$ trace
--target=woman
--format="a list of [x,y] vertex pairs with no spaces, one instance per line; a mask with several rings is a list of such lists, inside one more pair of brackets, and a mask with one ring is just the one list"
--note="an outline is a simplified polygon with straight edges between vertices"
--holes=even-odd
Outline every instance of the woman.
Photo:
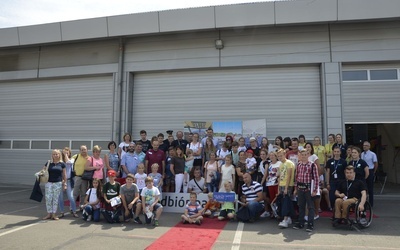
[[[66,167],[66,174],[67,182],[66,180],[67,185],[66,192],[70,205],[71,213],[73,217],[77,218],[79,217],[76,212],[76,203],[73,197],[73,180],[72,171],[74,160],[71,156],[72,155],[71,151],[69,147],[65,147],[62,152],[62,158],[64,163]],[[60,193],[59,200],[59,204],[60,212],[59,218],[65,217],[64,216],[64,193],[62,190]]]
[[265,149],[261,149],[260,154],[260,158],[257,159],[257,161],[256,170],[252,176],[253,181],[255,181],[259,183],[261,183],[262,180],[265,173],[265,167],[268,166],[269,161],[268,160],[268,151]]
[[291,150],[291,141],[290,137],[285,137],[283,141],[285,151],[287,152]]
[[262,149],[266,150],[267,153],[269,150],[269,142],[267,137],[262,137],[262,139],[260,149],[261,151]]
[[93,156],[88,158],[85,168],[86,171],[93,171],[94,169],[93,178],[93,179],[97,179],[101,181],[103,181],[104,173],[103,174],[104,164],[103,159],[100,157],[101,149],[102,148],[97,145],[96,144],[93,148],[92,153],[93,151]]
[[314,138],[313,144],[314,152],[318,157],[320,165],[320,166],[323,170],[326,162],[326,158],[325,155],[326,155],[325,151],[325,147],[321,145],[321,141],[320,137],[316,136]]
[[217,174],[216,173],[218,170],[219,172],[218,163],[216,160],[216,154],[215,152],[211,152],[210,155],[210,160],[206,162],[204,167],[205,171],[204,175],[205,177],[207,189],[207,191],[212,193],[214,192],[218,192],[218,183],[213,182],[212,179],[214,176],[214,179]]
[[367,163],[362,159],[360,157],[361,153],[361,149],[357,147],[353,147],[352,150],[352,159],[349,164],[353,166],[355,171],[355,178],[364,182],[364,185],[366,185],[366,179],[368,178],[369,172],[369,167]]
[[277,136],[275,139],[274,149],[275,148],[277,150],[281,148],[284,148],[283,139],[281,136]]
[[67,190],[67,181],[66,168],[65,164],[61,160],[61,154],[60,150],[56,149],[52,151],[52,162],[49,164],[45,164],[44,169],[48,166],[49,179],[45,186],[45,191],[46,209],[48,214],[42,219],[44,220],[51,219],[56,220],[60,219],[55,215],[57,210],[57,206],[59,199],[60,194],[62,190]]
[[231,155],[227,155],[225,158],[225,164],[221,166],[221,178],[219,186],[219,192],[226,192],[224,184],[225,182],[229,182],[231,186],[232,189],[235,182],[235,169],[232,163],[232,157]]
[[118,149],[118,153],[120,161],[121,160],[123,155],[128,151],[129,144],[132,142],[132,137],[130,133],[125,133],[123,137],[123,141],[119,144]]
[[325,144],[325,148],[326,158],[327,160],[333,158],[333,146],[335,142],[335,135],[333,134],[329,134],[328,137],[328,142],[329,143]]
[[347,153],[347,156],[345,160],[346,160],[347,164],[351,164],[350,163],[352,159],[352,153],[353,145],[349,145],[347,148],[346,155]]
[[300,134],[302,135],[299,135],[298,140],[299,140],[298,147],[299,145],[299,150],[301,150],[301,148],[305,148],[305,146],[307,142],[304,135]]
[[[216,153],[217,150],[211,138],[207,138],[206,141],[204,149],[204,155],[202,165],[203,167],[205,163],[206,162],[210,160],[210,153]],[[203,172],[203,169],[202,170]]]
[[314,153],[314,149],[313,145],[309,142],[307,142],[304,147],[309,153],[308,161],[309,159],[309,161],[314,163],[317,167],[318,171],[318,175],[323,175],[325,169],[321,168],[320,163],[318,156]]
[[237,179],[238,179],[236,187],[236,193],[240,195],[242,190],[241,188],[244,183],[243,178],[243,174],[246,173],[246,155],[245,151],[240,151],[239,154],[239,159],[238,163],[236,167],[236,173],[238,177]]
[[175,177],[175,193],[180,193],[184,183],[184,178],[185,162],[185,158],[182,147],[179,145],[175,148],[176,154],[176,155],[172,157],[170,167],[170,169],[172,173]]
[[341,134],[337,134],[336,137],[336,144],[335,142],[332,148],[337,146],[338,147],[341,149],[341,157],[342,159],[346,159],[347,149],[347,144],[343,142],[343,139]]
[[116,152],[116,143],[113,141],[112,141],[108,143],[108,145],[109,153],[104,155],[104,162],[106,166],[107,171],[109,170],[113,170],[117,172],[117,176],[119,172],[119,159],[118,152]]
[[234,141],[232,136],[230,135],[226,135],[225,140],[228,144],[228,150],[231,151],[232,149],[232,145],[233,141]]
[[[264,173],[263,180],[262,178],[261,185],[263,186],[263,190],[265,190],[263,193],[264,202],[268,202],[265,204],[270,204],[276,201],[275,200],[275,199],[278,194],[278,182],[279,168],[281,164],[277,157],[277,153],[275,152],[270,152],[269,155],[270,163]],[[264,216],[266,216],[269,214],[264,212]],[[265,186],[263,185],[265,182]],[[269,197],[267,195],[268,193]]]
[[200,141],[199,143],[199,135],[198,133],[194,133],[192,138],[192,142],[190,142],[187,146],[186,150],[190,148],[193,152],[194,161],[193,166],[197,167],[198,166],[202,166],[202,155],[203,147],[201,143]]

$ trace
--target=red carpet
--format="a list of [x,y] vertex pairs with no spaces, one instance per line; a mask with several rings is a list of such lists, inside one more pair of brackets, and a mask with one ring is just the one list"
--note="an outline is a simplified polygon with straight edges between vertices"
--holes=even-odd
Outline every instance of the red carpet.
[[181,249],[187,250],[188,249],[210,249],[218,237],[220,233],[227,223],[227,221],[218,221],[218,219],[214,219],[204,218],[203,222],[200,226],[192,224],[183,224],[180,222],[163,235],[149,246],[145,249],[149,250],[170,249],[178,250]]

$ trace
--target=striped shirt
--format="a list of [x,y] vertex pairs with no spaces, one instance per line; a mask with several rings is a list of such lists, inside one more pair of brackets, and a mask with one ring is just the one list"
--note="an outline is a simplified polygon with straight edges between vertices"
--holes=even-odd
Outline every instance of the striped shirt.
[[256,194],[263,191],[262,185],[257,182],[253,181],[252,182],[250,186],[247,186],[247,184],[242,185],[242,194],[246,196],[246,201],[252,201],[254,200],[259,196]]
[[295,180],[297,184],[302,183],[311,184],[311,181],[314,180],[314,186],[313,190],[318,190],[319,177],[318,170],[315,164],[311,162],[303,163],[304,162],[299,162],[296,168]]

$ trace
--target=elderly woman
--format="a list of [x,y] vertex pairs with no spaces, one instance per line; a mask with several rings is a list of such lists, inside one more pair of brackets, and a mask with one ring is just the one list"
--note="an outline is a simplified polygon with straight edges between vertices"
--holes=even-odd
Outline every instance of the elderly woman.
[[66,168],[65,164],[61,160],[61,154],[60,150],[56,149],[52,151],[52,161],[44,166],[44,170],[47,167],[49,173],[49,177],[48,182],[45,186],[45,195],[47,214],[43,219],[44,220],[51,219],[56,220],[60,220],[56,215],[57,208],[60,194],[63,188],[65,191],[67,188],[67,181]]
[[96,144],[93,148],[92,153],[93,151],[93,156],[88,159],[85,168],[85,170],[90,171],[94,170],[93,177],[93,179],[97,179],[101,181],[103,180],[104,176],[103,170],[104,168],[104,162],[102,158],[100,157],[101,151],[101,147],[97,145]]

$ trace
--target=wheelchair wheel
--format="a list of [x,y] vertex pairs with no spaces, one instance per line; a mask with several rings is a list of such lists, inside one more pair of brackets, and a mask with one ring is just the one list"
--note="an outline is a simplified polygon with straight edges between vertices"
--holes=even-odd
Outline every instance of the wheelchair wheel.
[[357,224],[357,219],[356,206],[358,206],[358,203],[353,203],[355,204],[351,204],[347,209],[347,222],[351,229],[354,224]]
[[365,228],[369,227],[372,222],[373,214],[371,206],[369,202],[367,200],[364,205],[364,211],[359,211],[358,203],[357,202],[356,209],[356,219],[357,223],[360,227]]

